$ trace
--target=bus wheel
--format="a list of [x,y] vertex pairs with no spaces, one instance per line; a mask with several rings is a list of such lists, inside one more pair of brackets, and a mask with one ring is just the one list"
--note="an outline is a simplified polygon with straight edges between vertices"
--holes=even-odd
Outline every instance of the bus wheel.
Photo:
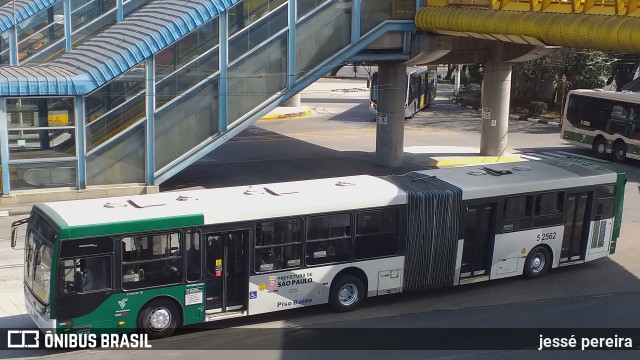
[[614,156],[615,161],[622,163],[626,162],[626,145],[623,140],[619,140],[614,143],[612,151]]
[[537,278],[543,276],[547,272],[551,265],[551,257],[548,250],[543,246],[539,246],[533,249],[532,249],[526,259],[524,267],[524,273],[525,277],[532,279]]
[[606,142],[604,138],[602,137],[597,137],[594,141],[593,145],[593,149],[594,151],[598,156],[598,157],[602,158],[606,157],[607,153],[606,152]]
[[170,336],[175,330],[179,323],[179,312],[175,305],[171,301],[163,299],[157,299],[159,300],[154,300],[147,304],[142,310],[139,317],[139,328],[153,338],[160,338]]
[[334,310],[338,312],[346,312],[354,310],[362,304],[365,293],[363,282],[358,277],[351,275],[347,275],[340,278],[332,284],[329,301]]

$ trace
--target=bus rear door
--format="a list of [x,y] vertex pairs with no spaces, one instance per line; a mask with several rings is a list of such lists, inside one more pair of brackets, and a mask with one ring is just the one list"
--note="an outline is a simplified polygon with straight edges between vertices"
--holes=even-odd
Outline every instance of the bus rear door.
[[210,233],[205,236],[206,257],[206,311],[207,315],[223,312],[246,310],[248,294],[248,258],[249,230],[240,230],[226,232]]
[[560,263],[575,261],[583,259],[589,234],[591,199],[592,195],[588,192],[582,192],[578,193],[571,193],[567,194],[566,207],[565,227],[560,257]]

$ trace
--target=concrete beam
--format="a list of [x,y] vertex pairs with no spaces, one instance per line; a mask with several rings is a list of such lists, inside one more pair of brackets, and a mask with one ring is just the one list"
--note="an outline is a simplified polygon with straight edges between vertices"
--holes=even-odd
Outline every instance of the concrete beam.
[[[534,60],[548,55],[555,51],[558,47],[545,46],[507,42],[466,37],[438,35],[419,31],[413,38],[411,44],[411,55],[407,65],[428,65],[449,63],[462,64],[484,63],[489,61],[506,62],[518,62]],[[502,48],[499,52],[501,58],[497,59],[495,49],[498,47]]]

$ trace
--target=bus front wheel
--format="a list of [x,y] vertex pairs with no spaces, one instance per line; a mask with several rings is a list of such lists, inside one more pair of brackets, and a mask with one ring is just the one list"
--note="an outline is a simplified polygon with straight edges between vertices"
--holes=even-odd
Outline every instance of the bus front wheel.
[[160,338],[170,336],[175,330],[179,323],[179,317],[180,317],[178,309],[171,301],[164,299],[159,299],[151,301],[142,310],[139,317],[139,328],[145,333],[154,338]]
[[526,278],[532,279],[537,278],[543,276],[547,272],[551,265],[551,257],[549,251],[543,246],[539,246],[533,249],[532,249],[526,259],[524,267],[524,274]]
[[365,293],[363,282],[357,277],[352,275],[347,275],[341,277],[332,284],[329,302],[333,309],[338,312],[346,312],[354,310],[362,304]]
[[598,155],[598,157],[602,158],[606,157],[607,154],[606,149],[606,142],[604,138],[602,137],[598,137],[594,140],[593,147],[594,152]]
[[615,161],[622,163],[626,162],[626,145],[623,140],[619,140],[614,143],[612,151],[614,156]]

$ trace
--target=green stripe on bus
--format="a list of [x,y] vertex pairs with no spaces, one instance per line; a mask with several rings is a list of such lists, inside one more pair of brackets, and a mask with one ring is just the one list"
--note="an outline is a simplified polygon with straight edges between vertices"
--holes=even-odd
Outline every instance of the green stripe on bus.
[[92,224],[76,226],[68,226],[60,229],[59,239],[66,239],[116,235],[162,230],[185,227],[200,226],[204,224],[204,214],[195,214],[191,215],[186,215],[127,221],[98,224]]
[[623,211],[624,191],[626,182],[627,181],[625,173],[619,171],[617,178],[616,189],[617,187],[615,202],[614,224],[612,234],[612,238],[610,246],[610,254],[615,254],[617,240],[620,234],[622,217]]
[[578,142],[588,144],[593,144],[594,137],[592,136],[580,133],[573,132],[571,131],[565,130],[563,134],[563,138],[566,140]]
[[633,144],[631,143],[627,143],[627,154],[640,155],[640,145]]

